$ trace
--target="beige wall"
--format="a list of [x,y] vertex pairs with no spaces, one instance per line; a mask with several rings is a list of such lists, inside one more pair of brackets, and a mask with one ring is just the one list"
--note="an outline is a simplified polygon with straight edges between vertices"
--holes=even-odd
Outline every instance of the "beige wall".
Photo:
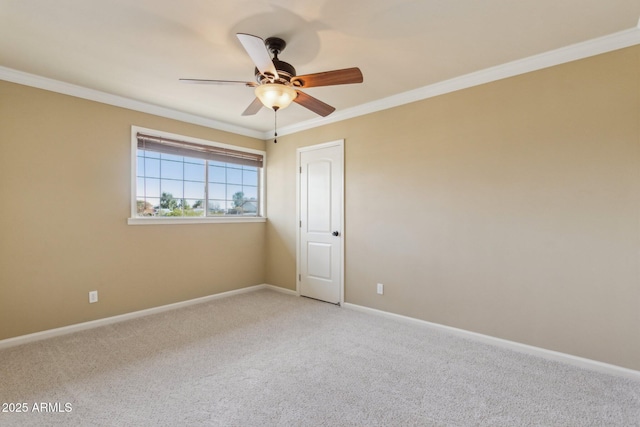
[[[0,339],[16,336],[264,283],[265,271],[265,223],[127,226],[130,213],[130,126],[135,125],[264,150],[263,141],[62,95],[0,81],[0,199],[3,205],[0,220]],[[99,303],[88,304],[90,290],[99,290]]]
[[[268,143],[268,171],[267,282],[295,290],[295,180],[295,148],[345,138],[346,195],[345,220],[345,301],[640,370],[640,47],[634,47],[437,97],[292,135],[278,137],[278,144]],[[385,296],[376,295],[376,282],[385,283]]]
[[[640,370],[640,76],[640,47],[634,47],[279,138],[278,145],[268,141],[267,223],[157,226],[126,226],[130,208],[130,125],[135,125],[264,150],[262,141],[0,81],[0,198],[4,207],[0,222],[0,339],[171,303],[266,282],[295,290],[295,148],[344,138],[346,178],[346,302],[362,305]],[[96,289],[100,292],[100,303],[88,305],[87,292]],[[375,283],[385,283],[385,296],[375,295]]]

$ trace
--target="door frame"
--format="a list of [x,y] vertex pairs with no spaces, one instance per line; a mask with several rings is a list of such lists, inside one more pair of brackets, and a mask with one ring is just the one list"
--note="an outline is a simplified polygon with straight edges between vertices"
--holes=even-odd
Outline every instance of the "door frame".
[[341,177],[340,187],[342,191],[341,199],[340,220],[341,225],[340,246],[341,253],[340,260],[340,282],[339,286],[340,290],[340,300],[339,305],[344,307],[345,251],[345,180],[344,139],[297,148],[296,153],[296,279],[296,293],[300,297],[301,268],[300,270],[301,220],[300,200],[301,182],[301,156],[303,152],[336,146],[340,147],[341,155],[340,163]]

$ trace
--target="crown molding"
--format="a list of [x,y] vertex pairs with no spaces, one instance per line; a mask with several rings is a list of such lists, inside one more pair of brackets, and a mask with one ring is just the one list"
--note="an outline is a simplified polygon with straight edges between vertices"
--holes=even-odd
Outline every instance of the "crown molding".
[[[337,122],[441,95],[523,74],[586,58],[640,44],[640,20],[637,27],[543,53],[464,75],[367,103],[335,112],[330,116],[313,119],[277,129],[279,136],[290,134]],[[263,139],[270,139],[270,134],[266,131]]]
[[257,131],[215,120],[144,102],[60,81],[0,66],[0,79],[15,83],[89,100],[167,118],[246,136],[261,139],[266,139],[261,131]]
[[[478,71],[367,103],[335,112],[327,117],[322,117],[279,128],[278,133],[282,136],[357,117],[468,88],[589,57],[640,44],[640,19],[638,25],[630,29],[608,35]],[[263,132],[147,103],[52,79],[39,76],[0,66],[0,79],[29,86],[141,112],[264,140],[272,139],[270,131]]]

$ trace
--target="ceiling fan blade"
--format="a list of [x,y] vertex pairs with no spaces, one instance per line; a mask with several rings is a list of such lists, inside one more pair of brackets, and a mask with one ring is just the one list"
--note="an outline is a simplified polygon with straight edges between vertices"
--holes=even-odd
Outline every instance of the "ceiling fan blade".
[[179,79],[179,81],[186,83],[199,84],[230,85],[241,84],[245,86],[254,87],[258,85],[256,82],[237,81],[225,80],[220,80],[198,79]]
[[359,68],[355,67],[345,69],[329,71],[293,77],[291,81],[294,86],[306,88],[311,87],[326,86],[346,84],[359,83],[363,83],[363,75]]
[[332,113],[335,109],[335,108],[305,93],[301,91],[297,90],[297,97],[293,100],[300,105],[324,117]]
[[237,37],[261,74],[274,76],[275,80],[279,77],[275,66],[266,47],[263,39],[259,37],[250,34],[238,33]]
[[259,98],[256,97],[253,101],[242,114],[242,116],[247,116],[254,115],[260,111],[263,106],[263,105]]

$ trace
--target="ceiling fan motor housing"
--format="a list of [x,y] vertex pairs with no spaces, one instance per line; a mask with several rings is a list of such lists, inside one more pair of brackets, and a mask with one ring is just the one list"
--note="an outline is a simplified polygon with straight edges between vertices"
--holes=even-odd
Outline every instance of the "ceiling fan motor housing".
[[273,80],[271,76],[266,76],[260,73],[256,67],[255,71],[256,79],[260,84],[265,83],[277,83],[288,84],[292,78],[296,76],[296,69],[290,64],[278,59],[278,55],[283,51],[286,46],[286,42],[282,39],[277,37],[270,37],[265,40],[265,45],[270,52],[272,53],[273,57],[272,61],[278,73],[278,79]]
[[275,58],[274,57],[273,63],[278,73],[279,78],[272,81],[272,76],[264,75],[255,67],[255,73],[257,82],[261,83],[289,83],[292,78],[296,76],[296,70],[292,65],[288,63]]

